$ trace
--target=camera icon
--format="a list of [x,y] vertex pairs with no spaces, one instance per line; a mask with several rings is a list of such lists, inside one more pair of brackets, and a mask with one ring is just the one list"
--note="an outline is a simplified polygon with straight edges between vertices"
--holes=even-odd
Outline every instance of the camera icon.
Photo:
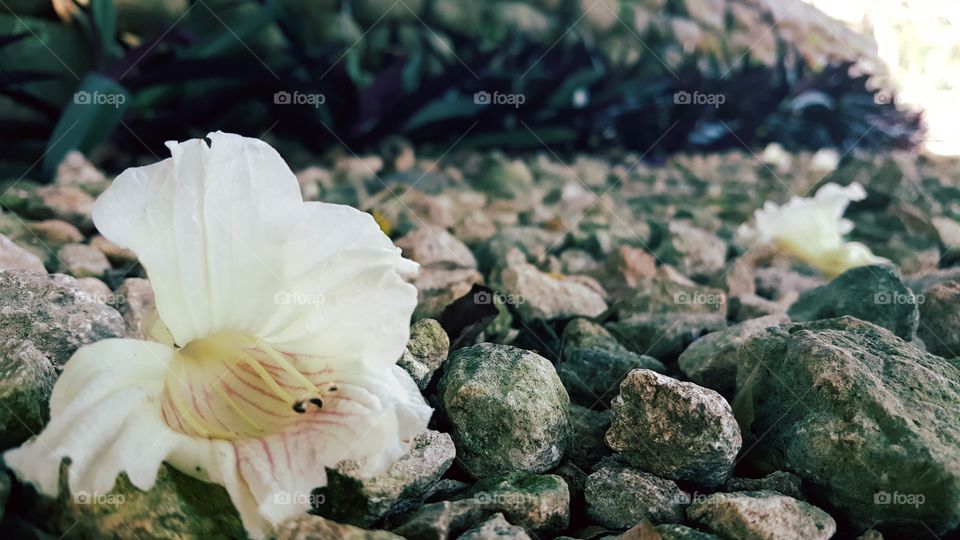
[[877,292],[874,296],[874,303],[881,305],[889,305],[892,301],[892,295],[888,292]]
[[279,91],[274,94],[274,103],[280,105],[284,105],[292,103],[292,97],[290,93],[285,91]]
[[74,94],[74,103],[83,105],[86,104],[90,104],[92,101],[92,97],[90,93],[86,91],[79,91]]
[[874,100],[875,104],[880,105],[884,105],[892,102],[892,97],[889,92],[881,90],[874,94]]
[[79,491],[73,495],[73,499],[76,504],[89,504],[91,501],[91,497],[89,492],[83,491]]
[[490,493],[484,491],[480,491],[474,495],[475,502],[482,505],[487,504],[494,502],[494,497],[492,497]]
[[674,294],[674,303],[683,305],[690,304],[691,300],[690,294],[686,292],[678,292]]
[[473,98],[475,104],[480,105],[487,105],[491,103],[491,96],[489,92],[483,91],[479,91],[474,94]]
[[479,291],[474,294],[474,304],[483,305],[488,305],[493,303],[493,296],[489,292],[485,291]]
[[879,504],[886,505],[891,503],[892,499],[891,494],[885,491],[880,491],[875,493],[874,498],[874,504]]
[[692,102],[691,94],[688,92],[682,90],[675,93],[673,97],[674,101],[674,104],[680,105],[684,105],[689,104]]
[[293,501],[290,493],[282,491],[274,492],[274,503],[282,505],[289,504]]
[[293,298],[290,292],[281,291],[274,294],[273,300],[275,305],[287,305],[292,304]]

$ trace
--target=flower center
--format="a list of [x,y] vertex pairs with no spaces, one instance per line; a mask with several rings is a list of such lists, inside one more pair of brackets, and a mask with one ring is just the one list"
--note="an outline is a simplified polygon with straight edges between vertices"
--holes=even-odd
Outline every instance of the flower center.
[[229,440],[244,437],[259,437],[280,431],[309,411],[322,409],[327,399],[336,397],[339,385],[329,380],[332,370],[306,371],[296,368],[300,363],[297,357],[280,351],[259,338],[241,332],[223,332],[190,342],[177,352],[171,364],[161,401],[164,418],[170,427],[188,435]]

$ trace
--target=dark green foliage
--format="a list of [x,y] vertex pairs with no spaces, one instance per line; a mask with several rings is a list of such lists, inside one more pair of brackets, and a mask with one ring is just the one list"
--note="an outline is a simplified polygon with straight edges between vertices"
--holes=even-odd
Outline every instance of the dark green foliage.
[[[557,151],[622,147],[659,155],[689,149],[713,150],[778,141],[790,148],[908,147],[916,144],[919,116],[898,110],[892,100],[866,89],[866,77],[849,77],[846,64],[812,72],[785,45],[774,68],[748,62],[724,71],[720,62],[692,54],[680,68],[669,69],[656,54],[645,54],[633,63],[617,62],[587,35],[575,31],[557,42],[484,19],[454,29],[426,13],[419,19],[389,17],[363,32],[336,2],[312,4],[271,0],[201,3],[192,7],[176,25],[157,24],[156,32],[134,47],[119,39],[117,15],[110,0],[95,0],[72,26],[60,25],[65,34],[81,30],[88,65],[64,80],[78,90],[109,92],[127,97],[122,107],[78,106],[59,95],[52,101],[30,89],[28,83],[50,74],[5,69],[0,75],[0,93],[38,111],[40,117],[18,133],[12,154],[38,157],[45,149],[44,172],[48,177],[65,152],[74,147],[88,152],[109,139],[121,150],[116,167],[127,166],[139,156],[162,155],[162,143],[221,129],[257,136],[265,132],[316,153],[340,143],[355,151],[374,148],[390,136],[401,135],[419,145],[444,150],[458,140],[461,148],[492,146],[521,150],[549,145]],[[518,106],[475,104],[476,92],[524,95]],[[722,106],[675,103],[677,92],[724,95]],[[277,104],[277,93],[323,96],[323,104]],[[0,39],[0,60],[6,43],[38,37],[21,33]],[[649,46],[660,52],[673,41],[663,36]]]

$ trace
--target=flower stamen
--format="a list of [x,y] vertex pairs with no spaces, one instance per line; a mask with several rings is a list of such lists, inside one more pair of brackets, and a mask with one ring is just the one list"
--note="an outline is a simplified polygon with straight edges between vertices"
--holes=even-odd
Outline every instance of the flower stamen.
[[250,340],[268,355],[274,362],[306,388],[308,390],[315,393],[319,393],[319,389],[299,371],[293,366],[273,347],[263,340],[257,337],[250,337]]
[[236,437],[237,435],[231,431],[223,431],[213,427],[206,423],[203,419],[196,417],[187,405],[183,401],[179,393],[173,390],[168,385],[167,392],[169,396],[178,416],[194,431],[204,437],[209,438],[214,438],[231,439]]
[[258,431],[265,432],[265,429],[258,424],[227,394],[222,387],[218,386],[214,387],[218,394],[228,406],[232,410],[252,427]]
[[254,370],[254,371],[277,396],[287,403],[292,403],[296,400],[278,384],[260,363],[253,359],[245,352],[238,358]]

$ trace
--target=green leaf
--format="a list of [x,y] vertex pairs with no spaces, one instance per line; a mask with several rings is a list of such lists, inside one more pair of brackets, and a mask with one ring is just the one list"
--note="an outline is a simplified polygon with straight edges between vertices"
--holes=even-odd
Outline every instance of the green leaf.
[[106,54],[113,57],[120,57],[121,51],[116,41],[117,27],[117,14],[116,9],[112,0],[92,0],[90,4],[90,12],[94,25],[98,32],[101,42],[102,47]]
[[425,125],[454,118],[465,117],[469,118],[478,114],[484,105],[476,104],[472,97],[458,95],[452,99],[442,99],[434,101],[423,107],[410,118],[401,129],[405,131],[410,131]]
[[50,177],[66,154],[73,149],[88,153],[95,147],[107,139],[120,121],[131,100],[131,94],[117,81],[96,73],[89,73],[83,79],[77,91],[66,107],[51,135],[44,158],[43,165],[44,173]]

